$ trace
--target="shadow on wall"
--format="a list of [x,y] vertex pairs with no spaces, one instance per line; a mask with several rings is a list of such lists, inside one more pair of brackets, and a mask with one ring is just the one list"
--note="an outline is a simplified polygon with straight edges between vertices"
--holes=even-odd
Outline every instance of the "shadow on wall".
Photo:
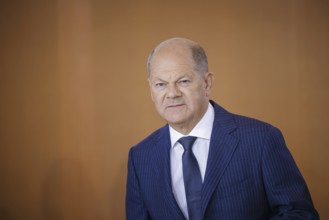
[[117,177],[114,180],[113,187],[110,192],[109,199],[109,201],[112,201],[110,206],[111,210],[110,209],[111,216],[108,216],[112,219],[125,219],[125,201],[126,183],[127,163],[126,159],[125,161],[120,162],[118,166],[116,175],[113,176]]
[[58,160],[53,163],[49,170],[43,189],[42,196],[42,205],[43,203],[42,211],[43,219],[51,220],[66,219],[95,219],[95,206],[96,208],[95,199],[95,190],[91,184],[90,177],[84,168],[81,161],[69,160]]
[[48,172],[46,178],[44,185],[42,197],[42,203],[43,205],[42,210],[44,219],[54,220],[55,219],[61,219],[62,216],[60,204],[61,190],[61,183],[63,180],[63,161],[57,161],[53,163]]
[[9,214],[8,211],[7,211],[2,207],[0,207],[0,219],[3,220],[12,220],[12,219]]

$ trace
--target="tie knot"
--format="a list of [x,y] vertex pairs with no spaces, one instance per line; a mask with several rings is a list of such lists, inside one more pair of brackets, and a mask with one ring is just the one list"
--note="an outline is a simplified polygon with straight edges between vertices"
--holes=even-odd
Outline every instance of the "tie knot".
[[183,137],[178,140],[179,143],[182,144],[185,151],[187,150],[191,150],[192,147],[197,137],[191,136],[185,136],[187,137]]

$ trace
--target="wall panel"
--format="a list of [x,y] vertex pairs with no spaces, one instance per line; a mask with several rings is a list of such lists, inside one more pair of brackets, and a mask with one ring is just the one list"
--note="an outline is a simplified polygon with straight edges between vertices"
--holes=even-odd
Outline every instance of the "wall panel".
[[323,220],[329,218],[328,199],[329,176],[327,170],[329,119],[328,115],[329,73],[328,59],[329,55],[329,4],[325,1],[283,0],[257,1],[150,1],[53,0],[49,1],[1,1],[0,6],[0,208],[0,219],[124,219],[124,204],[127,155],[129,148],[165,122],[156,113],[150,98],[146,77],[146,59],[151,49],[159,42],[170,37],[181,36],[190,38],[201,43],[208,53],[210,68],[215,74],[215,84],[211,98],[233,112],[259,118],[282,129],[288,145],[309,186],[314,202]]

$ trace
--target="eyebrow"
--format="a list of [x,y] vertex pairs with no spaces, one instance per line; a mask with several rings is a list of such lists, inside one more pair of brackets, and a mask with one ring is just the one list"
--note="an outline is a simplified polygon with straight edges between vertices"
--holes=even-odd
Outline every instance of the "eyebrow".
[[[191,76],[192,75],[187,73],[177,78],[175,81],[178,81],[182,79],[183,78],[187,77],[192,78]],[[169,81],[159,78],[161,77],[155,76],[153,77],[155,78],[150,81],[154,81],[159,80],[162,81],[167,82]]]

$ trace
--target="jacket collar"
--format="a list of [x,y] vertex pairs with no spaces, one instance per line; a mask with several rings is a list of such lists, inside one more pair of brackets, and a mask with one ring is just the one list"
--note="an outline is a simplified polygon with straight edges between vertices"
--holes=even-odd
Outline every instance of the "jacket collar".
[[171,212],[174,219],[180,220],[180,219],[184,220],[185,218],[177,203],[172,191],[171,177],[170,166],[170,154],[171,144],[170,139],[169,126],[167,125],[160,129],[159,137],[154,144],[157,145],[157,149],[158,149],[155,153],[154,161],[155,165],[154,167],[156,170],[154,171],[158,174],[158,179],[156,180],[160,187],[160,190],[162,190],[164,208]]
[[237,147],[238,143],[238,139],[233,136],[233,132],[237,127],[232,114],[228,112],[224,109],[215,103],[216,102],[211,101],[211,103],[214,107],[215,111],[215,116],[213,128],[210,143],[209,153],[206,171],[202,194],[202,204],[203,214],[204,214],[210,198],[214,191],[218,185],[224,172],[230,161]]
[[[204,214],[212,194],[218,185],[224,172],[230,161],[234,153],[238,143],[238,139],[232,135],[233,132],[237,127],[232,114],[228,112],[213,101],[209,101],[213,106],[215,111],[215,115],[212,133],[211,135],[209,153],[204,183],[202,193],[202,209]],[[158,146],[155,154],[154,161],[155,165],[154,167],[159,174],[159,179],[157,180],[163,192],[164,203],[173,213],[176,219],[184,219],[184,216],[179,207],[174,197],[172,190],[170,168],[170,151],[171,145],[170,141],[169,126],[167,125],[160,129],[158,139],[154,142]]]

